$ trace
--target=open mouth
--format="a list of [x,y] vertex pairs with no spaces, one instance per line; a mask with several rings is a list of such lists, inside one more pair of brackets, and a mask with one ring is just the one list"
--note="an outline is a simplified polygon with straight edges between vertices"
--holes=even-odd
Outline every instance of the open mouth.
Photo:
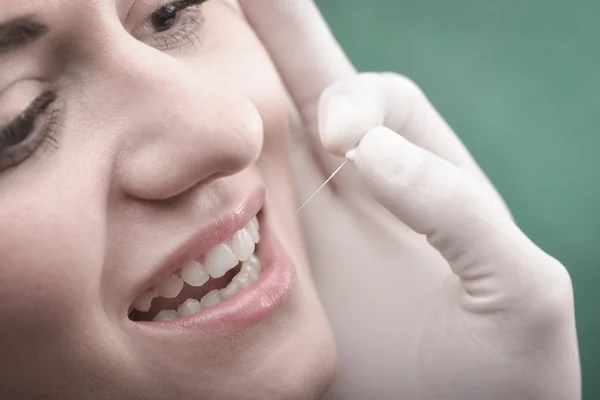
[[196,259],[188,260],[175,272],[157,284],[147,290],[133,302],[129,308],[129,318],[134,321],[144,321],[165,322],[185,318],[211,308],[257,282],[263,270],[261,262],[256,255],[260,239],[258,218],[256,214],[245,227],[234,233],[232,237],[218,244]]

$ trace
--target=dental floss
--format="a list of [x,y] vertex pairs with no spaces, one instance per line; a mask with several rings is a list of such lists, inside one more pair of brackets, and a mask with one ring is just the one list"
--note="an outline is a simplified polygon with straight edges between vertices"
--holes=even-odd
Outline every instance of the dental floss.
[[329,177],[313,194],[297,211],[298,214],[316,195],[333,179],[333,178],[343,167],[351,161],[351,158],[347,158]]

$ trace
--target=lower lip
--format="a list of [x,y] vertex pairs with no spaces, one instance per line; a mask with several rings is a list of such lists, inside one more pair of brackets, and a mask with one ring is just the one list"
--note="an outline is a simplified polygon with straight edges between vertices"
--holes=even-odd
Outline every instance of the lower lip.
[[263,266],[263,271],[260,275],[258,281],[251,286],[242,290],[215,306],[185,318],[163,322],[135,322],[140,328],[187,332],[224,333],[240,331],[265,319],[284,303],[293,286],[296,275],[294,266],[281,244],[272,234],[266,221],[260,221],[261,238],[257,255]]

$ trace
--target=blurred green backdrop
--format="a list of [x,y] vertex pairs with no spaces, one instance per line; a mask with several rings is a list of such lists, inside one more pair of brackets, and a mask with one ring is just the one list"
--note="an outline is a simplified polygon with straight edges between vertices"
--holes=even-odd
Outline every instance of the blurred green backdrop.
[[575,290],[577,318],[583,373],[584,400],[600,399],[600,268],[600,211],[600,167],[598,123],[600,112],[600,22],[600,1],[518,0],[412,0],[316,0],[337,37],[360,71],[398,71],[416,81],[454,128],[503,195],[522,229],[541,247],[564,263],[571,273]]

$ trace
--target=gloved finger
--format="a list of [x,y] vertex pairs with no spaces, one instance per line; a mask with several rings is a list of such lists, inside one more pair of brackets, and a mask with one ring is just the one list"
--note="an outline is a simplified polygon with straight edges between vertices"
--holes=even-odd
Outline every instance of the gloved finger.
[[[470,307],[489,306],[500,301],[505,306],[515,299],[515,307],[520,302],[548,297],[548,290],[553,290],[549,297],[568,295],[570,286],[568,275],[562,265],[533,244],[504,213],[498,199],[492,196],[468,173],[430,152],[419,147],[387,128],[379,126],[366,133],[357,147],[348,154],[354,163],[362,180],[379,202],[413,230],[426,236],[429,242],[447,261],[455,275],[460,278],[464,292],[465,305]],[[565,297],[559,300],[564,303]]]
[[458,167],[470,172],[488,188],[495,196],[500,197],[496,190],[461,141],[433,106],[417,85],[405,77],[392,73],[363,73],[337,82],[324,91],[320,100],[319,113],[319,129],[322,143],[328,151],[342,157],[346,152],[355,147],[366,131],[377,126],[385,126],[400,134],[412,143],[437,155]]
[[274,62],[306,125],[316,134],[318,101],[322,91],[334,82],[342,78],[354,75],[356,71],[335,39],[313,0],[239,0],[246,18],[266,48]]

